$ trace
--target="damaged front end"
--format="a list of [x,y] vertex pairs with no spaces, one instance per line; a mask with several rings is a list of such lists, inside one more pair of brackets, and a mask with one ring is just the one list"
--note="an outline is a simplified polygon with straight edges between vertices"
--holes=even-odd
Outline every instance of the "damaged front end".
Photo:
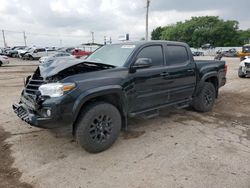
[[[40,65],[32,76],[28,76],[26,79],[24,88],[21,94],[21,97],[19,103],[13,105],[13,109],[16,114],[20,118],[24,121],[33,126],[44,128],[53,128],[65,125],[68,125],[72,123],[73,116],[72,111],[75,99],[72,96],[77,96],[78,92],[76,83],[63,82],[64,78],[74,75],[89,72],[104,70],[112,67],[109,66],[104,66],[104,65],[82,62],[77,61],[69,62],[65,60],[67,62],[55,62],[53,63]],[[74,93],[73,95],[70,93]]]
[[49,98],[45,96],[42,96],[40,90],[39,92],[39,87],[44,84],[48,83],[48,81],[44,80],[44,78],[40,76],[40,72],[39,67],[32,76],[28,76],[25,82],[25,87],[22,92],[21,95],[19,103],[13,105],[13,109],[14,111],[17,115],[19,117],[24,121],[33,126],[42,127],[43,127],[44,122],[46,124],[52,120],[55,116],[56,112],[53,112],[54,116],[54,117],[51,116],[54,109],[53,105],[47,105],[47,107],[43,104],[45,100]]

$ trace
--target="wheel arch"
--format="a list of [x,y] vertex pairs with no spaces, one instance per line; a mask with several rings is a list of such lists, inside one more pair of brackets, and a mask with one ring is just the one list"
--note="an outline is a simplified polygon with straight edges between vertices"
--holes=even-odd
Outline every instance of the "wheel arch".
[[74,117],[73,118],[73,123],[72,128],[73,134],[75,133],[75,129],[78,121],[80,117],[81,113],[86,106],[93,102],[100,101],[106,102],[111,104],[115,106],[120,112],[122,117],[122,128],[127,128],[127,99],[123,91],[122,90],[121,86],[111,86],[107,87],[103,87],[95,88],[95,89],[85,92],[79,96],[74,105],[73,110]]
[[195,94],[195,96],[201,91],[202,87],[205,82],[209,82],[213,84],[215,88],[216,92],[216,99],[218,96],[219,84],[218,73],[216,72],[211,72],[206,74],[201,78],[200,82],[197,87]]

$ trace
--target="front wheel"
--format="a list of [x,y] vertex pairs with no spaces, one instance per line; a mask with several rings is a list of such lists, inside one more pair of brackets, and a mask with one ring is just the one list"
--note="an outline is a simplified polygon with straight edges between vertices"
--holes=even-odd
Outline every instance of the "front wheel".
[[242,72],[242,67],[239,67],[238,72],[238,76],[241,78],[245,78],[245,75],[243,71]]
[[80,118],[77,124],[76,131],[76,141],[87,151],[91,153],[96,153],[101,152],[111,147],[118,137],[121,129],[121,115],[119,111],[116,107],[109,103],[103,102],[95,102],[92,104],[88,105],[80,115]]
[[198,95],[194,98],[193,105],[194,109],[200,112],[207,112],[212,110],[215,101],[216,95],[216,90],[213,84],[209,82],[205,82],[202,89],[201,90]]

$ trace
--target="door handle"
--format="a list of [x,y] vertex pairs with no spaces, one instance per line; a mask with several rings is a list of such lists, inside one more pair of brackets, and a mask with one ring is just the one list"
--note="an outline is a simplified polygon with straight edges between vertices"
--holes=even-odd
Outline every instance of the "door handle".
[[162,72],[160,75],[163,77],[168,77],[169,75],[170,74],[166,72]]
[[192,69],[188,69],[187,72],[193,73],[195,71]]

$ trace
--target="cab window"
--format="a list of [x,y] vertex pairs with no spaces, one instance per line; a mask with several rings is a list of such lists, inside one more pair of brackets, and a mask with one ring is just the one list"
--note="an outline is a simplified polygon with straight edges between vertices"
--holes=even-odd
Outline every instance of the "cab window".
[[189,60],[188,52],[187,51],[185,47],[184,46],[170,45],[167,48],[167,53],[166,51],[167,57],[167,64],[170,65],[174,65],[178,66],[179,65],[186,64]]
[[164,64],[163,53],[162,46],[160,45],[155,45],[153,46],[149,46],[144,48],[138,53],[137,58],[137,59],[142,58],[150,58],[152,61],[152,66],[162,66]]

